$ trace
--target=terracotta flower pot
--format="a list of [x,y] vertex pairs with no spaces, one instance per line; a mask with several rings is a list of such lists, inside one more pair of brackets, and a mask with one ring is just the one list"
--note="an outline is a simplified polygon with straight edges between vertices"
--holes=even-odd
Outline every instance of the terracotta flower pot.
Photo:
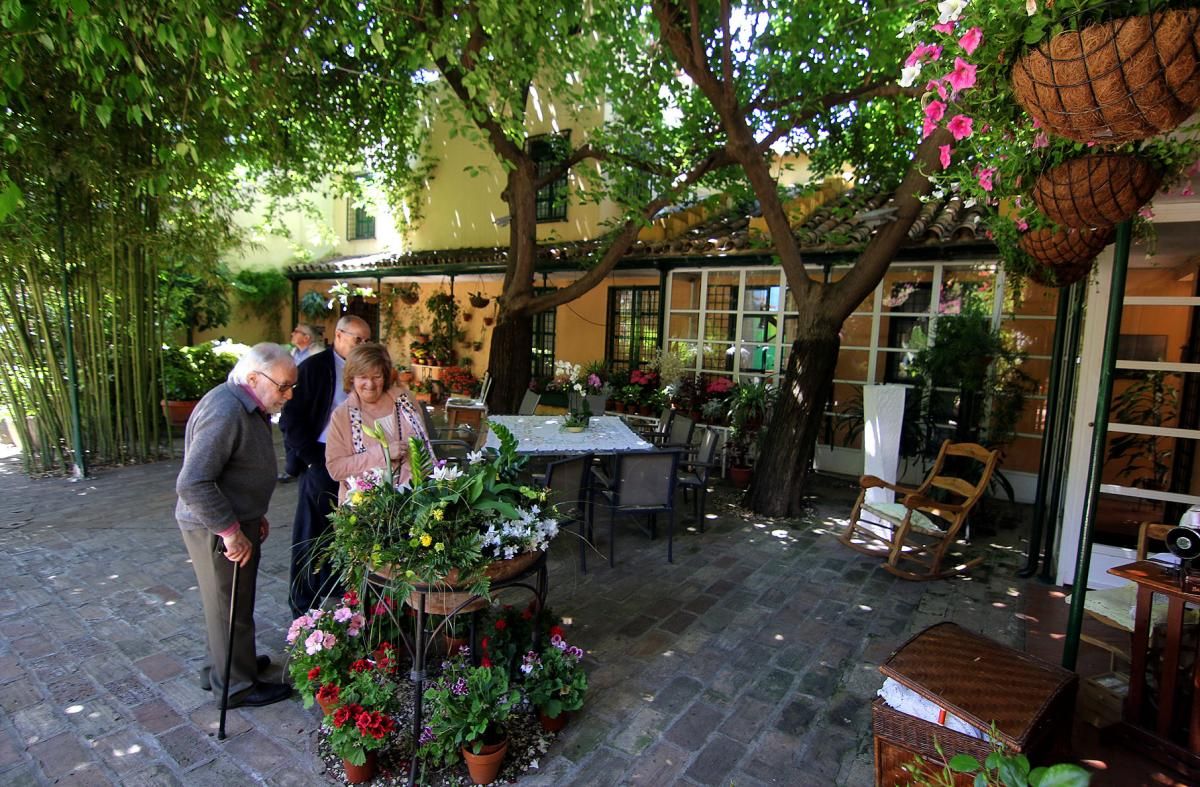
[[1015,98],[1031,116],[1037,119],[1051,132],[1078,142],[1098,141],[1108,146],[1147,138],[1173,129],[1189,117],[1200,102],[1200,41],[1200,8],[1163,11],[1086,26],[1078,30],[1066,30],[1023,54],[1013,66],[1012,83]]
[[366,753],[366,759],[363,765],[353,765],[343,757],[343,764],[346,776],[347,783],[352,784],[358,784],[369,781],[376,775],[377,769],[377,754],[374,750]]
[[160,402],[163,408],[164,414],[172,427],[181,428],[185,427],[193,411],[198,404],[198,400],[165,400]]
[[557,717],[548,717],[540,707],[537,711],[538,720],[540,725],[544,731],[554,733],[561,731],[566,725],[569,719],[569,713],[565,711],[561,712]]
[[328,716],[331,715],[337,706],[336,702],[330,702],[322,700],[318,695],[315,699],[324,716]]
[[508,747],[508,738],[497,744],[483,746],[479,754],[475,754],[466,746],[462,747],[462,753],[467,765],[471,779],[476,784],[488,784],[496,780]]
[[736,465],[729,468],[730,479],[735,486],[743,489],[748,487],[751,481],[752,475],[752,470],[750,467],[736,466]]

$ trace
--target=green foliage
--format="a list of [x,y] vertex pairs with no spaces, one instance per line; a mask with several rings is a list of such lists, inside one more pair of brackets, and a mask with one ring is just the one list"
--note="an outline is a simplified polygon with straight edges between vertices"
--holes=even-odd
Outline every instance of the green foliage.
[[731,428],[731,437],[735,463],[744,466],[748,464],[755,445],[759,438],[763,423],[769,413],[779,390],[764,379],[743,381],[733,388],[726,400],[727,413]]
[[538,652],[530,650],[523,656],[520,671],[523,675],[522,688],[528,701],[549,718],[557,718],[561,713],[575,711],[582,708],[588,685],[587,675],[582,666],[584,651],[564,641],[562,627],[551,627],[549,642]]
[[227,346],[214,341],[195,346],[171,347],[164,346],[162,354],[164,392],[168,400],[184,401],[197,400],[214,387],[224,383],[238,360],[239,353]]
[[175,265],[161,276],[166,310],[166,318],[168,326],[186,329],[189,343],[193,340],[194,332],[222,327],[228,323],[230,316],[230,308],[228,300],[229,284],[229,270],[220,263],[212,266],[197,266],[185,268],[181,265]]
[[[1160,427],[1174,421],[1178,415],[1178,392],[1176,386],[1167,384],[1165,372],[1137,372],[1137,378],[1131,382],[1113,399],[1109,414],[1112,421],[1125,424]],[[1124,433],[1114,435],[1108,447],[1107,457],[1109,461],[1123,460],[1117,477],[1130,478],[1133,486],[1160,491],[1170,491],[1167,486],[1174,452],[1161,446],[1164,440],[1160,435]]]
[[[982,763],[971,755],[957,754],[951,757],[941,769],[936,769],[919,756],[903,767],[912,778],[914,784],[930,787],[955,787],[962,775],[974,776],[973,782],[976,787],[1086,787],[1090,782],[1090,772],[1077,765],[1065,763],[1044,767],[1033,768],[1025,755],[1008,753],[998,744]],[[935,750],[945,759],[940,743],[935,740]]]
[[[383,593],[394,598],[407,598],[417,584],[452,583],[478,595],[486,595],[490,584],[483,569],[494,560],[511,558],[521,553],[545,549],[558,530],[555,522],[536,510],[545,504],[546,491],[521,484],[518,477],[525,458],[516,455],[516,440],[501,424],[490,427],[500,440],[500,451],[490,459],[474,453],[467,467],[436,466],[424,443],[411,439],[408,458],[412,472],[412,486],[394,487],[388,468],[351,479],[348,500],[330,515],[333,531],[328,557],[341,572],[348,587],[360,586],[366,566],[385,567],[391,576]],[[388,453],[385,442],[380,456]]]
[[292,621],[287,634],[288,651],[287,666],[293,684],[300,693],[307,708],[311,706],[317,689],[324,685],[345,686],[351,674],[349,665],[371,654],[365,634],[366,614],[356,593],[347,593],[335,608],[311,610]]
[[298,309],[301,315],[310,322],[316,322],[324,320],[328,315],[330,310],[324,297],[318,292],[314,290],[310,290],[299,300]]
[[519,701],[520,693],[509,685],[508,672],[504,667],[471,667],[467,656],[459,654],[444,662],[442,674],[426,688],[423,696],[426,725],[419,741],[421,755],[436,763],[452,764],[460,760],[460,749],[466,745],[478,754],[484,744],[503,737],[503,725]]
[[456,326],[456,316],[458,312],[457,301],[448,293],[437,292],[427,298],[425,306],[431,317],[430,339],[426,346],[426,351],[435,365],[445,365],[453,363],[455,359],[454,347],[466,334]]
[[262,317],[268,325],[268,338],[272,341],[277,341],[282,338],[279,334],[283,311],[291,293],[291,283],[283,274],[276,270],[242,269],[233,279],[232,285],[242,306],[246,313]]

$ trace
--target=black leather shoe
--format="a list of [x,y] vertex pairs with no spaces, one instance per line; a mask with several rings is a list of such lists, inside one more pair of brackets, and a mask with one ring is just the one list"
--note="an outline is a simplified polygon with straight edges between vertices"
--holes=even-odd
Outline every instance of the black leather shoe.
[[281,484],[289,483],[295,480],[295,476],[290,475],[285,473],[277,474],[277,482]]
[[[205,666],[200,670],[199,681],[200,688],[205,691],[212,691],[210,675],[211,667]],[[263,654],[259,654],[256,658],[256,668],[259,673],[263,672],[270,666],[271,662],[269,655]]]
[[258,682],[250,689],[243,692],[238,696],[229,698],[228,708],[251,707],[258,707],[270,705],[286,699],[291,696],[292,688],[288,685],[280,683]]

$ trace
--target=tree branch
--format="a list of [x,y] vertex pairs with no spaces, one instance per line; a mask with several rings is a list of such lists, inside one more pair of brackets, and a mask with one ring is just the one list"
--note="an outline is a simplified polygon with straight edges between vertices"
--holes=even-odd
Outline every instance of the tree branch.
[[[854,101],[888,97],[919,97],[923,91],[916,87],[904,88],[890,81],[864,85],[853,90],[828,94],[818,100],[819,107],[792,116],[778,124],[759,144],[760,151],[764,153],[777,142],[800,126],[822,113],[841,105]],[[810,103],[803,97],[799,95],[795,101],[781,101],[752,108],[766,111],[783,108],[793,103]]]

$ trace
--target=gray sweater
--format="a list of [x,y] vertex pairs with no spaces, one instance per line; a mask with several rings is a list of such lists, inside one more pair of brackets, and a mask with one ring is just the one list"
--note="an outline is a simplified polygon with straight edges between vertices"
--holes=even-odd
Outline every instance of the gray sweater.
[[178,498],[175,515],[181,529],[190,530],[206,528],[218,534],[234,523],[256,521],[265,515],[276,483],[276,459],[270,424],[259,409],[254,397],[240,385],[228,382],[209,391],[200,401],[188,421],[184,439],[184,461],[176,483]]

